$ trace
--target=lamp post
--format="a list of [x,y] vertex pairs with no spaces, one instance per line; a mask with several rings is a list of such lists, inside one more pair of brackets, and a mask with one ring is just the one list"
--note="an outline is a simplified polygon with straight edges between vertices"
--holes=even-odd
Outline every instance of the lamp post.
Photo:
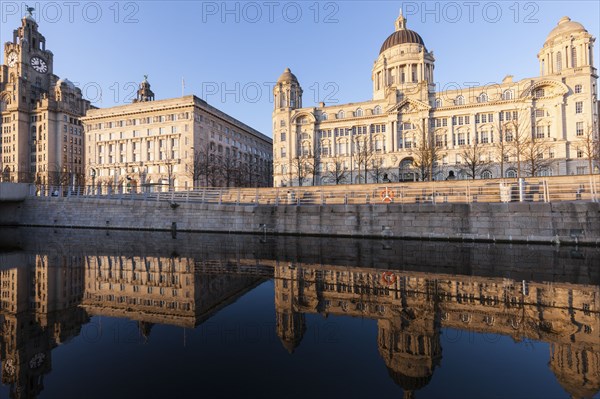
[[348,128],[347,129],[348,135],[350,138],[350,165],[350,173],[351,183],[349,184],[354,184],[353,173],[353,151],[354,145],[352,133],[352,127]]
[[90,172],[90,173],[92,180],[92,189],[91,191],[93,196],[95,193],[95,192],[96,187],[95,186],[96,170],[92,168]]

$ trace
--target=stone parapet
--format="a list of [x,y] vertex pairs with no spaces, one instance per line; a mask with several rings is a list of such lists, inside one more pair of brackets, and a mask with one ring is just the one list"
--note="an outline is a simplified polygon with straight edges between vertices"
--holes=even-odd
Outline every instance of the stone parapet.
[[182,231],[322,236],[331,236],[496,242],[512,242],[595,245],[600,245],[600,204],[588,202],[485,204],[410,204],[277,206],[265,205],[254,206],[183,203],[175,207],[166,202],[77,198],[45,198],[35,197],[18,204],[1,204],[0,225],[35,226],[106,229]]

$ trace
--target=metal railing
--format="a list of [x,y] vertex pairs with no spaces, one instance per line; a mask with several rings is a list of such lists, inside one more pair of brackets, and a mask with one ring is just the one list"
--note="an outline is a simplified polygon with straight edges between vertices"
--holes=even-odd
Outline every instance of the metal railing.
[[600,175],[577,175],[579,176],[535,177],[516,179],[464,180],[353,185],[264,188],[213,188],[209,187],[187,190],[152,191],[137,187],[113,190],[88,186],[75,189],[60,187],[31,186],[30,196],[37,196],[63,198],[101,198],[108,199],[169,202],[174,207],[182,203],[202,203],[244,205],[280,205],[383,204],[404,204],[481,203],[582,201],[600,202]]

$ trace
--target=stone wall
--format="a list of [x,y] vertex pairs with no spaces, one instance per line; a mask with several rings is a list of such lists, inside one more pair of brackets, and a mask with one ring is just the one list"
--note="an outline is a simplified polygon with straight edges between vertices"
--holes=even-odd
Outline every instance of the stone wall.
[[30,185],[23,183],[18,183],[0,182],[0,202],[22,201],[28,196],[30,189]]
[[238,233],[302,235],[454,240],[469,241],[549,243],[600,245],[600,204],[588,202],[532,203],[413,204],[341,205],[271,206],[227,205],[183,203],[173,207],[167,202],[70,198],[44,198],[34,197],[20,203],[0,203],[0,225],[38,226],[113,229],[181,231],[196,231]]

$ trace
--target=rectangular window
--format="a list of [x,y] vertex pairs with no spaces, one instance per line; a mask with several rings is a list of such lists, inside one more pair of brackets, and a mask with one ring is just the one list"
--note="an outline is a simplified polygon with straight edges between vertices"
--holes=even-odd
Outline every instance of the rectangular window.
[[577,114],[582,113],[583,113],[583,102],[576,102],[575,105],[575,111]]
[[536,126],[536,138],[543,138],[545,137],[544,126]]
[[583,126],[583,122],[576,122],[576,135],[579,136],[583,136],[584,130]]
[[484,131],[485,132],[481,132],[481,143],[485,144],[489,142],[489,137],[488,132]]
[[435,142],[436,147],[443,147],[443,136],[441,135],[436,135]]

